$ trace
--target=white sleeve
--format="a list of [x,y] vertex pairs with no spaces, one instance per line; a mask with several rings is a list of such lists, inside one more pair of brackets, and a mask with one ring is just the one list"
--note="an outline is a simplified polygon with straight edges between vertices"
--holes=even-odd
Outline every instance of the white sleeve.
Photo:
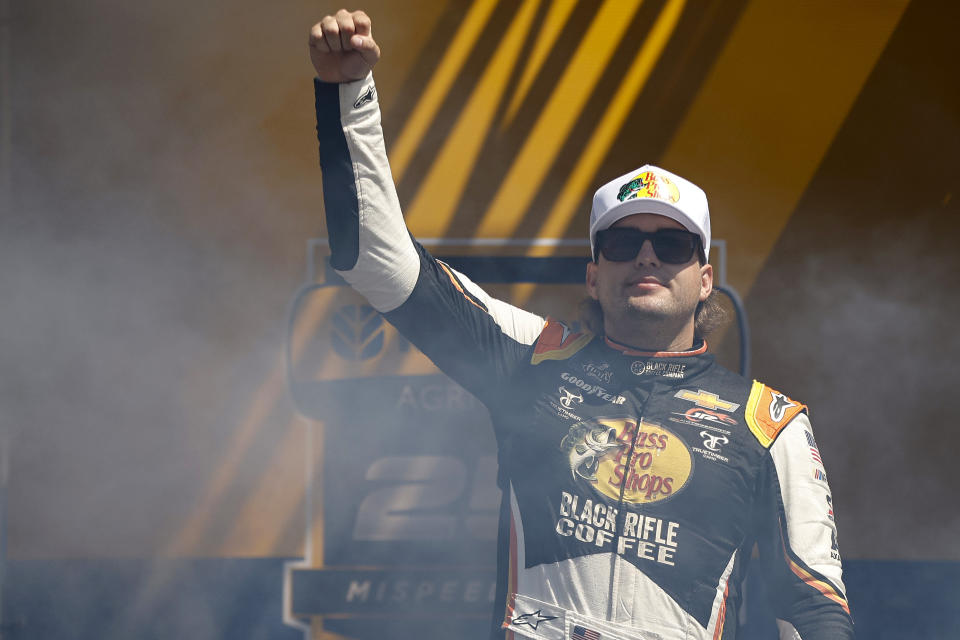
[[832,498],[821,456],[813,436],[812,426],[806,413],[800,413],[783,429],[770,449],[780,486],[790,551],[808,567],[827,579],[839,592],[840,596],[844,597],[841,562],[836,540],[837,533],[833,511]]
[[419,259],[404,222],[385,148],[378,100],[372,74],[368,74],[364,80],[339,84],[316,83],[316,102],[321,163],[324,173],[324,194],[334,269],[353,287],[365,296],[374,308],[382,312],[393,310],[407,299],[415,286],[419,271]]

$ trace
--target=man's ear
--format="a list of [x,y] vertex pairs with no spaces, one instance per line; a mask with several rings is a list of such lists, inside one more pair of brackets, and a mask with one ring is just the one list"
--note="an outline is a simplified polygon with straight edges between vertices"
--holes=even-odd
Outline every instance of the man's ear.
[[586,268],[586,287],[588,295],[592,298],[596,300],[598,299],[597,287],[598,271],[598,265],[594,262],[588,262]]
[[699,298],[700,302],[705,301],[712,291],[713,289],[713,267],[709,262],[700,267],[701,275],[701,289]]

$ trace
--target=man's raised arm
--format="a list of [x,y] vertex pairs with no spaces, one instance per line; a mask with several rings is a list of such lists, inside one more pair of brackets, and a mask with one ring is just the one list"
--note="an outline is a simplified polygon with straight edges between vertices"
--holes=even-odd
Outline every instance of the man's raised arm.
[[310,30],[310,57],[317,74],[315,82],[317,125],[332,266],[380,312],[391,311],[404,302],[413,290],[419,269],[417,253],[406,231],[385,151],[376,92],[371,72],[379,57],[379,48],[372,36],[370,19],[361,11],[350,13],[342,9],[334,16],[326,16]]
[[477,394],[477,381],[504,377],[543,329],[544,319],[492,298],[463,275],[437,261],[412,239],[405,226],[385,149],[372,70],[381,53],[373,38],[371,20],[364,12],[340,11],[324,18],[310,30],[310,56],[317,74],[315,85],[318,138],[332,267],[354,288],[450,376]]

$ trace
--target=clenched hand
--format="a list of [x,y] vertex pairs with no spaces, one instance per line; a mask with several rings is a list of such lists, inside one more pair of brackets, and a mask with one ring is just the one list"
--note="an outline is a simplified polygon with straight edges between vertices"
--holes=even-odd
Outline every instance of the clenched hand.
[[341,8],[334,16],[326,16],[311,28],[309,40],[310,57],[318,77],[321,81],[333,83],[349,82],[364,78],[380,58],[380,49],[372,36],[372,21],[363,11],[349,12]]

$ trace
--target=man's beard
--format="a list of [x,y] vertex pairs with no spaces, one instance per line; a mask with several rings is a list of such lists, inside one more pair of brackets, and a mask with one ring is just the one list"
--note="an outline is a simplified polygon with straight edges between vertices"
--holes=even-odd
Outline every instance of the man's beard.
[[617,300],[612,309],[603,309],[607,333],[616,339],[616,333],[623,334],[623,340],[629,335],[644,335],[649,337],[645,342],[658,343],[665,339],[673,339],[693,317],[695,310],[695,305],[687,309],[681,301],[673,299],[655,304],[649,304],[628,296]]
[[619,301],[620,305],[621,317],[631,322],[635,321],[668,326],[684,324],[688,317],[692,317],[695,306],[687,310],[679,300],[673,299],[665,301],[658,301],[652,304],[648,301],[644,301],[642,296],[627,296]]

